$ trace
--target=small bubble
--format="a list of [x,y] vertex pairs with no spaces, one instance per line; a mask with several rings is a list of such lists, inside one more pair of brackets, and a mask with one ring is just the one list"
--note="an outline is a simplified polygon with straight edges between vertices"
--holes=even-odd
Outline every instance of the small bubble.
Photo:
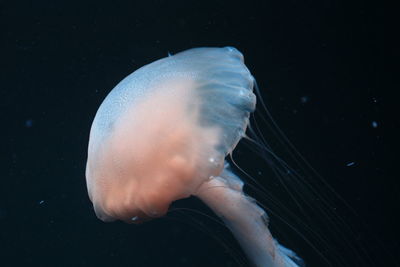
[[373,128],[377,128],[378,127],[378,123],[376,121],[372,121],[371,125]]

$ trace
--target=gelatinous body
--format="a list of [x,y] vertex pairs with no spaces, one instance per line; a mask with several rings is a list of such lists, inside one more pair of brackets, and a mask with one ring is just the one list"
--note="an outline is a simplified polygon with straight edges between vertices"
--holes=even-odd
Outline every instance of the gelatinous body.
[[92,124],[90,136],[86,174],[89,196],[93,203],[97,216],[103,221],[122,220],[135,223],[162,216],[166,213],[172,201],[188,197],[192,195],[198,197],[212,209],[225,223],[233,233],[253,263],[258,266],[297,266],[300,261],[293,252],[278,245],[269,232],[265,212],[250,198],[242,192],[242,180],[232,172],[224,159],[235,147],[244,134],[249,122],[249,114],[255,110],[256,98],[253,92],[254,79],[244,63],[242,54],[233,47],[223,48],[194,48],[156,61],[139,69],[120,82],[110,93],[101,105]]

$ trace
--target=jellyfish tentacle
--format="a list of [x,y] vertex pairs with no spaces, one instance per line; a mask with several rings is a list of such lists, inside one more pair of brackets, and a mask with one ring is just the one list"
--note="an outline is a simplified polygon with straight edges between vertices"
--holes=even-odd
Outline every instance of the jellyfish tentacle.
[[228,164],[225,164],[225,168],[219,177],[214,177],[203,184],[196,193],[196,196],[212,209],[224,222],[234,235],[251,261],[257,266],[280,267],[295,267],[304,266],[302,260],[292,251],[280,245],[272,236],[268,228],[268,217],[265,211],[250,197],[245,194],[242,189],[243,183],[240,178],[231,171]]

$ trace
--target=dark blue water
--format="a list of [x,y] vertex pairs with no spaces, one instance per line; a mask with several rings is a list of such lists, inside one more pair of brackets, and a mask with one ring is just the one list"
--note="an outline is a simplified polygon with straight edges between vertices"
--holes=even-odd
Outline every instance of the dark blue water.
[[[323,236],[318,241],[295,221],[290,222],[304,237],[300,236],[271,213],[271,226],[275,236],[303,258],[308,266],[394,266],[398,265],[399,186],[396,159],[398,119],[394,116],[396,109],[391,92],[384,90],[393,87],[386,79],[384,66],[383,9],[372,2],[356,1],[341,3],[334,1],[246,1],[242,2],[222,1],[120,1],[116,2],[100,1],[77,3],[46,1],[17,1],[8,3],[0,2],[1,127],[0,230],[0,266],[249,266],[248,262],[229,232],[217,222],[210,211],[195,199],[177,201],[167,217],[136,226],[119,222],[106,224],[96,218],[87,195],[84,175],[89,129],[97,108],[109,91],[124,77],[139,67],[160,58],[192,47],[233,45],[244,54],[246,64],[256,78],[265,101],[276,122],[301,153],[338,194],[333,194],[324,183],[310,175],[315,187],[330,203],[334,219],[324,223],[318,199],[305,193],[305,198],[312,204],[306,208],[306,217],[293,205],[288,204],[300,220],[309,222]],[[276,186],[275,197],[292,204],[290,195],[273,175],[268,166],[241,142],[236,153],[237,163],[257,178],[260,184],[269,190]],[[261,125],[264,136],[271,141],[275,151],[291,164],[297,165],[265,125]],[[332,225],[342,228],[348,238],[342,242],[335,232],[329,230]],[[245,189],[255,194],[253,183]],[[318,250],[309,246],[315,242]],[[261,203],[268,206],[268,200]]]

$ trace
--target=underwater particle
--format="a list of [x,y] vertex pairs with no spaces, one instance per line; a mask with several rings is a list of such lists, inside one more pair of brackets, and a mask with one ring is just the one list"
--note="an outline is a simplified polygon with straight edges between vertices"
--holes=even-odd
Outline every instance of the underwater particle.
[[348,163],[345,165],[349,167],[355,165],[355,162],[349,162],[351,163]]
[[33,120],[31,119],[29,119],[25,121],[25,127],[30,128],[33,126]]
[[373,128],[377,128],[378,127],[378,123],[376,121],[372,121],[371,125]]
[[300,98],[301,103],[305,104],[305,103],[309,102],[310,98],[308,96],[304,96]]
[[41,205],[46,201],[43,200],[41,200],[37,203],[39,203],[39,205]]

